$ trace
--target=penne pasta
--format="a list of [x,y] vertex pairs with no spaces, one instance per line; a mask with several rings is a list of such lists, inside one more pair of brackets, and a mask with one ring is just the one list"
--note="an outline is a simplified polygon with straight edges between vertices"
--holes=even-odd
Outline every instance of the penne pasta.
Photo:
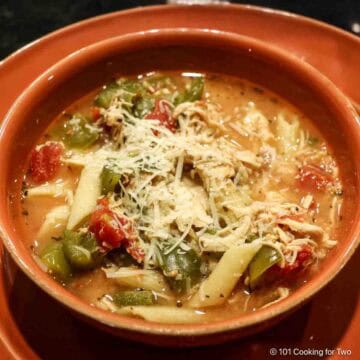
[[262,245],[256,241],[249,244],[243,244],[231,247],[223,255],[213,271],[205,281],[201,284],[199,289],[186,305],[193,308],[201,308],[223,304],[230,295],[245,270]]

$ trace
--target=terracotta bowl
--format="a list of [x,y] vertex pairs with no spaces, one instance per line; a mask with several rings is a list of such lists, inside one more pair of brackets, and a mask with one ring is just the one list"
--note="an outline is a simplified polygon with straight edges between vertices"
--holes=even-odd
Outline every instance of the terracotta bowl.
[[[1,167],[0,198],[0,233],[5,245],[20,268],[40,287],[83,319],[111,333],[151,344],[174,346],[189,346],[218,343],[262,330],[278,321],[307,300],[330,281],[341,269],[353,253],[358,243],[360,224],[359,174],[360,170],[360,131],[353,108],[334,84],[309,65],[286,53],[254,39],[229,33],[205,30],[167,29],[132,34],[109,39],[80,50],[65,58],[47,71],[29,86],[14,104],[6,116],[0,134],[0,163]],[[40,269],[22,240],[24,235],[21,229],[20,190],[30,150],[54,117],[76,100],[98,86],[107,82],[114,76],[144,73],[156,70],[181,70],[220,73],[245,78],[277,93],[298,107],[313,121],[331,145],[339,163],[345,190],[344,198],[343,233],[338,246],[329,254],[322,267],[308,282],[284,300],[267,308],[237,316],[232,319],[205,324],[181,325],[150,323],[143,320],[116,315],[91,306],[69,292]]]

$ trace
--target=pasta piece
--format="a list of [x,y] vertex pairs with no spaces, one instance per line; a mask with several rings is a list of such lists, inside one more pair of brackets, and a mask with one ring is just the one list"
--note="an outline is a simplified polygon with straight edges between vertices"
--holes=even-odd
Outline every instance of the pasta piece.
[[86,165],[82,171],[77,189],[76,190],[73,203],[70,214],[69,219],[67,226],[67,229],[71,230],[75,228],[79,225],[89,216],[96,206],[97,199],[101,195],[101,191],[100,176],[103,166],[101,163],[95,162],[94,164],[90,164]]
[[27,189],[27,198],[38,197],[45,196],[43,197],[65,198],[69,204],[70,202],[71,204],[73,197],[73,193],[66,182],[55,182],[57,183],[46,184],[31,188]]
[[261,246],[261,242],[257,241],[253,241],[252,243],[235,246],[226,251],[222,257],[214,270],[206,280],[201,285],[198,291],[190,300],[187,305],[194,308],[199,308],[211,306],[220,305],[229,297],[236,284],[250,262]]
[[46,240],[53,236],[58,236],[62,233],[66,226],[70,211],[69,206],[64,205],[53,208],[50,212],[48,212],[42,225],[37,235],[37,239],[41,241],[42,240]]
[[142,270],[131,268],[122,267],[114,270],[113,268],[107,269],[103,269],[105,273],[107,278],[113,279],[120,285],[129,287],[134,288],[140,288],[153,291],[159,293],[172,294],[163,276],[159,272],[152,270]]
[[120,308],[116,311],[120,314],[138,316],[146,320],[160,323],[183,324],[190,323],[203,322],[205,313],[203,312],[186,308],[180,308],[168,306],[155,306],[131,306]]

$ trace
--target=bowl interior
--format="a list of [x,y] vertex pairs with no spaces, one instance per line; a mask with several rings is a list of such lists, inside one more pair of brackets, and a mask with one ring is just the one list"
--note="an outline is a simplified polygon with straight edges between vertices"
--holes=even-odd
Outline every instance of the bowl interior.
[[[359,230],[359,179],[360,163],[356,156],[360,149],[360,137],[359,126],[350,105],[333,84],[311,67],[256,40],[232,34],[195,30],[163,30],[136,34],[110,39],[81,50],[68,57],[49,70],[31,85],[12,107],[5,120],[0,137],[0,159],[2,180],[0,184],[0,231],[6,245],[21,268],[46,291],[75,310],[108,324],[122,328],[161,334],[191,334],[196,335],[244,326],[264,320],[286,311],[302,302],[329,281],[346,262],[356,247]],[[104,312],[86,304],[71,294],[42,272],[21,240],[22,235],[21,228],[20,189],[30,150],[55,116],[79,98],[117,76],[124,76],[150,72],[156,70],[196,71],[231,75],[249,80],[273,91],[293,104],[309,117],[328,141],[340,166],[345,192],[344,196],[343,233],[338,246],[323,263],[323,269],[287,299],[269,308],[221,322],[204,325],[163,325],[148,323],[139,319],[130,319]]]

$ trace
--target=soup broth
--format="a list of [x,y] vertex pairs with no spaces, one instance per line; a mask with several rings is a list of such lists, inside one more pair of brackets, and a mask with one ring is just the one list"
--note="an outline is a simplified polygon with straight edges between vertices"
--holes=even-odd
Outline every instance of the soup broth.
[[336,246],[341,219],[342,189],[338,167],[322,135],[300,111],[275,94],[245,80],[214,74],[184,73],[151,73],[132,78],[119,78],[79,100],[56,118],[31,153],[23,194],[23,225],[27,236],[26,241],[41,266],[71,291],[89,303],[107,310],[152,321],[170,323],[208,322],[236,316],[280,301],[309,279],[332,247]]

